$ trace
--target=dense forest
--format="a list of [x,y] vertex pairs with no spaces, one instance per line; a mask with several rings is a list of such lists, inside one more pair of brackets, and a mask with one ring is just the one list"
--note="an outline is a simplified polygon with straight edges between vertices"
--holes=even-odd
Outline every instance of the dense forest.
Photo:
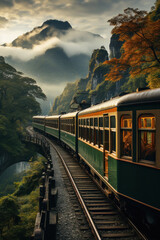
[[38,211],[39,187],[39,180],[44,170],[44,165],[45,159],[40,157],[35,161],[30,163],[31,167],[25,174],[22,181],[14,183],[15,185],[15,191],[11,194],[0,198],[0,240],[5,240],[3,239],[12,240],[29,240],[33,232],[36,216]]
[[[0,56],[0,172],[2,172],[9,166],[20,161],[29,160],[31,156],[35,156],[31,159],[36,159],[36,153],[34,149],[28,149],[21,140],[23,135],[25,134],[25,128],[31,120],[33,115],[40,114],[41,110],[40,105],[37,101],[37,99],[45,99],[46,98],[41,89],[36,85],[36,81],[31,78],[27,77],[5,62],[4,58]],[[2,187],[3,183],[1,183],[0,200],[0,239],[14,240],[22,240],[29,239],[33,231],[36,214],[38,211],[38,197],[39,193],[38,189],[40,176],[44,168],[44,159],[37,158],[39,159],[33,162],[29,171],[25,175],[21,181],[16,183],[15,186]],[[15,176],[12,180],[16,181],[23,176]],[[7,194],[12,192],[12,194],[8,195]],[[6,194],[6,196],[2,195]]]
[[[124,10],[124,13],[110,19],[109,22],[113,27],[110,48],[110,55],[108,60],[108,54],[104,47],[94,50],[90,60],[88,74],[85,78],[78,80],[74,83],[69,83],[65,88],[62,94],[58,97],[55,100],[51,110],[51,114],[59,114],[65,111],[74,111],[77,106],[81,107],[83,102],[87,102],[86,106],[99,103],[103,101],[107,100],[124,92],[131,92],[136,91],[137,88],[145,88],[143,87],[155,88],[160,87],[160,34],[159,36],[160,28],[160,0],[157,0],[149,13],[136,9],[128,8]],[[73,103],[76,103],[75,108],[73,107]]]
[[41,89],[41,88],[36,85],[36,81],[28,77],[24,76],[14,68],[5,62],[4,58],[0,56],[0,140],[1,138],[0,145],[0,166],[3,158],[3,160],[10,158],[12,162],[7,161],[11,166],[11,163],[18,162],[20,157],[23,160],[29,153],[28,149],[26,149],[24,144],[21,142],[21,138],[25,131],[26,124],[30,121],[33,115],[40,114],[41,110],[40,105],[37,101],[37,99],[44,99],[46,98]]

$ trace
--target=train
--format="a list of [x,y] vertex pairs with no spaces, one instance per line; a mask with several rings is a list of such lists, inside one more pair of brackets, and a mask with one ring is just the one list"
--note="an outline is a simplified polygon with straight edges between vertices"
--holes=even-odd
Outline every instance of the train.
[[148,224],[155,226],[155,222],[160,222],[160,192],[159,188],[160,178],[160,88],[138,91],[113,98],[109,100],[80,111],[73,112],[61,115],[49,116],[33,116],[33,128],[38,131],[54,138],[65,145],[73,151],[84,164],[92,175],[108,195],[113,196],[118,201],[120,206],[127,209],[128,206],[129,211],[141,212],[141,221],[145,221]]

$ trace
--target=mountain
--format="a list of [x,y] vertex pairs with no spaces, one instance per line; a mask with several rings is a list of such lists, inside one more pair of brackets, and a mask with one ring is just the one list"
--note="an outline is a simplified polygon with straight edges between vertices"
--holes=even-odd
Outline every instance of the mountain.
[[[151,73],[149,80],[148,75],[149,71],[145,72],[141,71],[138,75],[130,74],[130,70],[129,68],[125,71],[120,70],[123,78],[119,81],[112,82],[109,78],[106,82],[105,76],[110,70],[110,65],[106,63],[104,65],[104,61],[98,61],[99,56],[101,56],[102,50],[105,56],[105,48],[93,50],[94,51],[90,60],[89,67],[89,71],[87,76],[76,81],[76,82],[66,86],[63,93],[58,97],[56,98],[51,110],[51,114],[55,114],[60,113],[64,111],[71,111],[77,109],[82,109],[87,106],[94,104],[96,104],[114,97],[120,95],[125,94],[122,92],[134,92],[138,88],[148,88],[148,83],[150,84],[152,81],[152,87],[159,87],[159,70],[153,74]],[[110,49],[110,59],[114,58],[119,59],[125,48],[122,47],[124,42],[119,41],[119,35],[113,34],[109,45]],[[144,30],[145,34],[147,34],[146,29],[147,26],[149,31],[150,28],[150,20],[152,20],[152,26],[154,21],[157,23],[157,28],[159,23],[160,15],[160,0],[156,0],[155,7],[153,7],[145,20],[148,19]],[[143,59],[148,59],[148,55],[145,56],[145,50]],[[156,50],[158,57],[159,52],[158,46]],[[144,63],[142,69],[148,66]],[[150,38],[149,34],[146,38]],[[132,40],[135,40],[134,35]],[[141,51],[144,50],[142,46]],[[107,60],[107,54],[106,57]]]
[[99,49],[97,49],[93,51],[89,64],[88,74],[85,78],[81,78],[75,82],[67,84],[62,94],[58,97],[55,100],[51,110],[51,114],[59,114],[62,112],[68,112],[79,106],[88,107],[89,105],[97,103],[97,101],[101,101],[105,99],[107,92],[105,88],[104,90],[105,94],[101,94],[101,92],[96,92],[97,90],[97,86],[99,86],[104,82],[105,74],[109,71],[109,67],[105,65],[103,65],[103,61],[108,60],[108,53],[104,47],[103,46]]
[[9,46],[12,46],[26,48],[33,48],[33,45],[37,45],[42,41],[44,41],[48,39],[49,38],[54,37],[54,36],[59,38],[69,30],[73,29],[72,28],[71,26],[68,22],[64,22],[56,20],[48,20],[43,23],[42,26],[37,27],[32,30],[33,31],[28,32],[21,36],[20,36],[13,41]]
[[[93,105],[100,103],[100,102],[108,100],[126,90],[130,86],[126,85],[128,80],[128,76],[124,76],[122,80],[117,82],[105,81],[105,76],[109,71],[109,65],[103,64],[108,58],[108,53],[103,46],[99,49],[94,50],[90,59],[88,71],[88,75],[84,78],[79,79],[74,83],[67,84],[63,92],[60,96],[56,98],[49,114],[59,114],[66,111],[67,112],[74,110],[78,108],[81,109]],[[110,46],[110,58],[117,57],[115,58],[120,58],[120,50],[123,43],[117,39],[120,37],[114,34],[111,38],[109,48]]]
[[95,47],[99,47],[104,44],[104,40],[101,36],[94,34],[88,32],[80,31],[73,29],[70,23],[56,20],[48,20],[38,27],[36,27],[31,31],[24,34],[15,39],[12,43],[3,45],[7,51],[14,48],[15,54],[8,54],[6,58],[7,62],[26,74],[34,78],[43,89],[48,98],[47,106],[49,111],[49,102],[53,102],[53,100],[62,90],[67,82],[72,82],[82,77],[85,77],[87,73],[90,56],[92,52]]

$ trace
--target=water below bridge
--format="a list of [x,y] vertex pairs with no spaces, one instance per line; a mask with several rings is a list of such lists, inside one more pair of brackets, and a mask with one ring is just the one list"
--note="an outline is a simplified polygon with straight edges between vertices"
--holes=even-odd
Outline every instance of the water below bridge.
[[14,164],[6,169],[0,176],[0,197],[4,195],[11,194],[13,191],[14,193],[14,182],[19,181],[21,180],[23,176],[23,172],[29,169],[30,168],[30,164],[27,162],[21,162]]

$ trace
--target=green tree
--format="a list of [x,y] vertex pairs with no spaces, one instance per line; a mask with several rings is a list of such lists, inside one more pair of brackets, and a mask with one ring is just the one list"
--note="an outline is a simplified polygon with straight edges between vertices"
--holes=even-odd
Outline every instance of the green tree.
[[9,229],[14,224],[18,224],[19,218],[18,213],[19,215],[19,207],[17,203],[16,198],[12,196],[7,196],[0,198],[0,233],[3,238],[3,232]]
[[4,59],[1,56],[0,61],[0,140],[1,138],[0,147],[0,153],[6,152],[14,156],[17,156],[24,152],[25,150],[20,138],[24,131],[24,127],[29,120],[31,120],[32,116],[36,115],[41,113],[40,105],[37,101],[38,98],[45,100],[46,98],[45,94],[42,92],[41,88],[36,85],[36,81],[31,78],[23,76],[22,73],[17,72],[14,68],[9,65],[5,63]]

